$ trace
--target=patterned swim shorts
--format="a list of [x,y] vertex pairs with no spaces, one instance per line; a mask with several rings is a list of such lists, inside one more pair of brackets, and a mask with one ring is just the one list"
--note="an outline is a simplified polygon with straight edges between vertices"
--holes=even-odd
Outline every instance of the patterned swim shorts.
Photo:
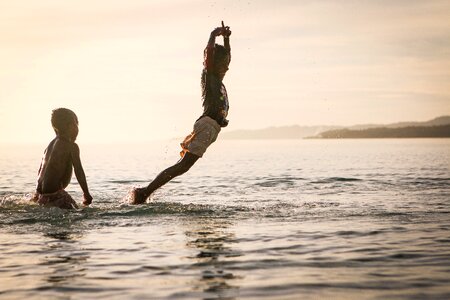
[[185,153],[189,152],[200,157],[202,157],[208,147],[216,140],[221,129],[220,125],[213,119],[207,116],[201,118],[195,122],[194,127],[192,133],[187,136],[181,144],[182,150],[180,153],[181,157],[184,157]]
[[42,206],[51,207],[58,207],[64,209],[69,209],[78,208],[77,204],[69,194],[64,190],[61,190],[54,193],[42,194],[37,193],[33,199],[32,200]]

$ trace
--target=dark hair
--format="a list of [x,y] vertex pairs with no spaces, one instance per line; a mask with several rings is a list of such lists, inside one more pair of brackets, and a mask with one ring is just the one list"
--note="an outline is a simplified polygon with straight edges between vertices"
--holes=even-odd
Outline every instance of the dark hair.
[[219,44],[215,44],[214,49],[214,65],[216,65],[219,63],[225,63],[229,64],[231,59],[231,57],[230,53],[224,46]]
[[76,115],[72,110],[65,108],[57,108],[52,111],[51,122],[52,126],[54,129],[56,133],[61,133],[67,130],[68,126],[72,123],[74,122],[78,122],[77,116]]

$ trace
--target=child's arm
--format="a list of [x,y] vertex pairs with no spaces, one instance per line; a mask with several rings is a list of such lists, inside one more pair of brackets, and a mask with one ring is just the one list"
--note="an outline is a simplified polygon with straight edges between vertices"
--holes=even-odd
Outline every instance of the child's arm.
[[44,152],[43,156],[41,160],[40,166],[38,172],[38,180],[36,190],[37,193],[42,193],[42,187],[41,172],[43,167],[44,161],[46,158],[47,148]]
[[84,199],[83,203],[84,205],[88,205],[92,203],[92,199],[93,199],[89,192],[87,183],[84,171],[81,163],[80,156],[80,151],[78,145],[74,143],[73,145],[72,152],[72,160],[75,173],[77,179],[83,192]]
[[231,56],[231,51],[230,42],[229,38],[231,34],[231,31],[229,26],[225,26],[222,20],[222,33],[224,40],[224,46],[228,51],[230,54]]
[[207,71],[212,71],[214,59],[214,50],[215,40],[217,36],[221,35],[222,31],[222,27],[216,27],[211,33],[206,47],[204,51],[204,66]]
[[40,179],[42,168],[43,163],[43,159],[42,159],[39,169],[38,173],[38,177],[36,189],[36,193],[42,193],[42,181]]

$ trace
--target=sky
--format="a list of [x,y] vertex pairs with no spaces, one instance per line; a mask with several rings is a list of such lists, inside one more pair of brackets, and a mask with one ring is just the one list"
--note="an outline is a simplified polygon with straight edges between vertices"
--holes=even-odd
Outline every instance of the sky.
[[233,0],[204,1],[188,0],[163,1],[159,0],[107,0],[71,1],[49,0],[32,1],[22,0],[12,1],[0,0],[0,143],[47,143],[55,136],[50,122],[52,108],[68,107],[78,115],[80,131],[78,141],[89,143],[130,143],[182,137],[191,132],[194,121],[202,114],[200,83],[204,48],[211,32],[223,20],[231,29],[232,62],[224,80],[230,99],[229,126],[223,130],[252,129],[291,125],[346,125],[408,121],[424,121],[450,113],[450,1],[384,0],[303,1]]

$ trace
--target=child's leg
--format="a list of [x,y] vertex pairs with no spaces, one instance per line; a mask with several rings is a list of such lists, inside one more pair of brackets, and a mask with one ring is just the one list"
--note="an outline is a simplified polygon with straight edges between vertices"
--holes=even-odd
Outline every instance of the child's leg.
[[189,152],[186,152],[183,158],[179,160],[176,164],[166,169],[157,175],[155,179],[145,188],[140,189],[136,189],[134,192],[133,203],[136,204],[144,203],[147,198],[157,189],[165,184],[175,177],[182,175],[190,169],[200,157]]
[[148,186],[146,189],[146,194],[150,195],[157,189],[165,184],[173,178],[181,175],[188,171],[195,163],[199,158],[199,156],[187,152],[182,159],[181,159],[174,165],[161,172]]

